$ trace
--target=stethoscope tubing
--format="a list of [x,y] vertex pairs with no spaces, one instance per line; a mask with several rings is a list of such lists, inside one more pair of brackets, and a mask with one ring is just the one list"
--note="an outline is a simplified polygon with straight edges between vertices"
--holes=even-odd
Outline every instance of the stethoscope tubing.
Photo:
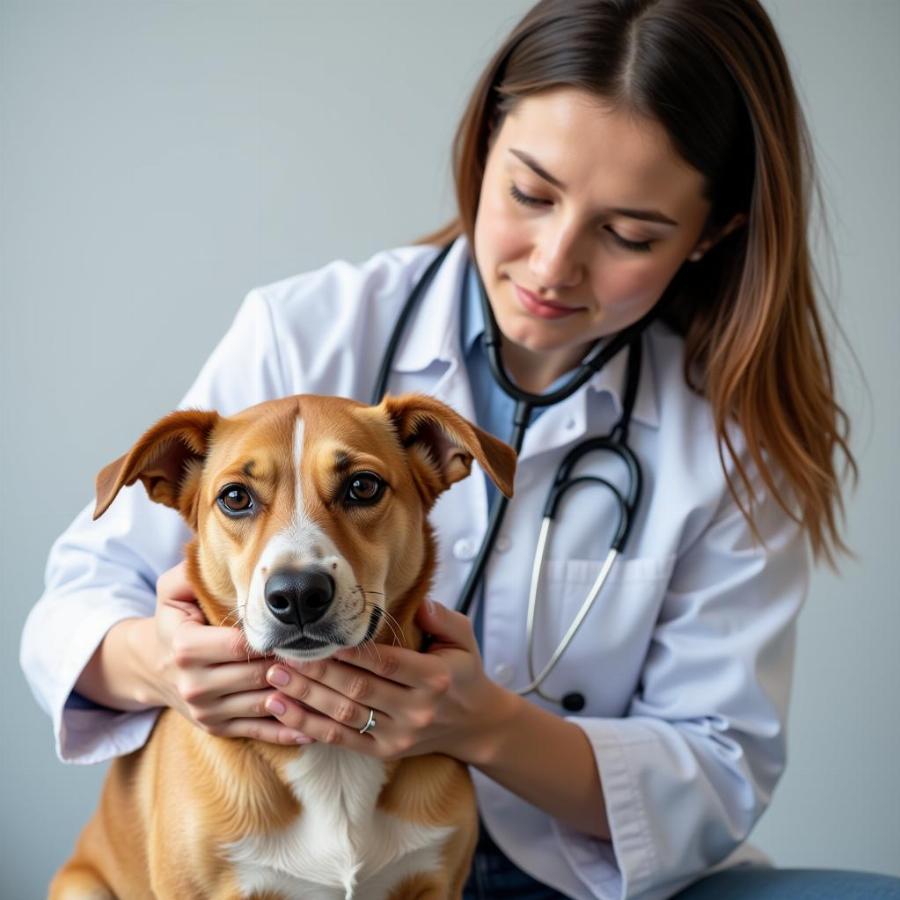
[[[532,569],[526,624],[526,641],[529,684],[515,692],[524,695],[534,692],[550,702],[561,703],[559,699],[548,696],[540,689],[574,639],[604,586],[628,539],[642,491],[642,478],[640,465],[630,448],[606,438],[594,438],[583,442],[573,448],[560,465],[546,501]],[[609,551],[599,573],[570,626],[539,674],[535,675],[534,652],[534,630],[537,602],[547,549],[558,510],[565,494],[574,487],[600,484],[611,493],[617,502],[619,518]],[[628,472],[628,491],[624,496],[617,486],[604,477],[590,475],[572,476],[572,472],[577,464],[586,454],[600,451],[611,452],[622,460]]]
[[[641,368],[641,335],[653,317],[653,310],[628,328],[596,344],[569,379],[556,390],[546,394],[533,394],[521,388],[508,376],[501,357],[501,335],[479,274],[478,280],[485,327],[485,342],[492,376],[505,394],[515,401],[512,432],[508,442],[519,456],[534,409],[553,405],[569,398],[618,353],[627,346],[629,351],[623,411],[609,435],[586,440],[572,449],[560,465],[548,495],[533,565],[526,624],[527,657],[529,684],[514,691],[522,695],[536,693],[544,699],[574,710],[582,708],[585,701],[581,694],[570,694],[561,700],[547,696],[540,688],[574,639],[604,586],[627,542],[642,489],[641,466],[626,442]],[[535,675],[534,652],[534,630],[537,602],[545,555],[557,509],[565,493],[573,487],[587,482],[601,484],[611,491],[619,506],[619,523],[600,572],[570,626],[539,674]],[[377,405],[385,394],[394,358],[415,308],[452,247],[452,241],[436,255],[410,292],[389,340],[376,380],[371,402]],[[490,511],[488,526],[456,605],[456,610],[468,615],[507,511],[509,499],[499,493]],[[628,473],[628,490],[624,496],[609,480],[595,476],[571,477],[572,471],[585,454],[598,451],[612,452],[624,462]]]
[[534,653],[534,624],[537,594],[543,567],[544,553],[549,533],[550,520],[545,519],[542,524],[541,534],[532,572],[532,582],[529,594],[529,604],[526,631],[528,674],[532,681],[524,687],[515,689],[515,693],[522,695],[536,693],[545,699],[558,704],[564,702],[557,698],[548,696],[541,690],[541,686],[551,673],[575,637],[595,602],[607,580],[619,555],[618,551],[612,548],[609,550],[599,573],[570,626],[539,674],[535,676]]

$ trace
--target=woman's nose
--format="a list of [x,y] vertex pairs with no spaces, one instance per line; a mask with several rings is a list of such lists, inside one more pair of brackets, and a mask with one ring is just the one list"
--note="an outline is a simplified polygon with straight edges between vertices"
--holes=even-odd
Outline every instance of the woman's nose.
[[559,288],[570,288],[578,285],[584,276],[584,265],[579,256],[577,236],[558,230],[544,236],[535,242],[531,255],[530,266],[538,283],[538,287],[549,290]]

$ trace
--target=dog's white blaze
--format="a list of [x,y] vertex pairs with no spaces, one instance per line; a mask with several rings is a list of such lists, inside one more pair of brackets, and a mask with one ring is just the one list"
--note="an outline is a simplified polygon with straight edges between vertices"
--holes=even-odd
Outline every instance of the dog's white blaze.
[[303,420],[298,417],[295,422],[293,442],[293,456],[295,480],[295,499],[294,506],[295,520],[302,515],[304,508],[302,486],[302,480],[300,476],[300,470],[302,458],[305,429],[305,424]]
[[[347,636],[351,643],[362,641],[368,626],[368,615],[364,615],[364,601],[356,587],[356,580],[352,568],[325,532],[306,514],[300,470],[304,438],[304,421],[298,417],[295,423],[293,442],[294,471],[296,478],[293,516],[288,526],[273,536],[262,552],[252,575],[247,596],[242,606],[244,613],[243,625],[248,641],[253,648],[261,651],[269,649],[268,636],[274,621],[265,604],[265,583],[269,574],[281,567],[299,567],[314,563],[332,577],[335,583],[335,596],[328,617],[337,624],[353,626]],[[316,654],[309,652],[301,654],[284,651],[284,655],[316,659]],[[334,651],[334,647],[324,649],[320,656],[327,656]]]
[[429,827],[407,822],[376,809],[376,803],[385,780],[384,762],[330,745],[310,744],[284,772],[303,808],[293,825],[279,833],[245,838],[226,849],[234,865],[244,895],[267,890],[315,900],[383,900],[403,878],[416,873],[439,870],[444,844],[453,832],[452,827]]

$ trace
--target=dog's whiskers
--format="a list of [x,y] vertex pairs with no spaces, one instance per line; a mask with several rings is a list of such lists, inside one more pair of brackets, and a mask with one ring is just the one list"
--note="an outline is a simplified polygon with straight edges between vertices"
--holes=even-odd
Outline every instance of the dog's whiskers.
[[356,583],[353,589],[360,594],[362,602],[362,607],[360,611],[361,613],[366,611],[367,607],[367,595],[372,594],[378,596],[385,597],[384,593],[376,591],[371,591],[364,588],[360,583]]
[[[399,646],[403,646],[402,633],[399,622],[396,619],[388,610],[381,609],[383,619],[391,631],[394,645]],[[366,601],[366,607],[370,609],[375,608],[375,603]],[[369,639],[368,643],[370,641],[375,645],[374,639]]]
[[371,637],[359,645],[360,649],[364,649],[377,659],[380,664],[382,661],[381,655],[376,642]]
[[390,629],[396,645],[402,646],[402,634],[399,623],[393,615],[386,611],[383,612],[384,618]]
[[[235,626],[240,619],[240,610],[239,606],[237,606],[228,611],[221,623],[221,627],[230,627],[230,625],[235,624]],[[233,619],[233,623],[229,621]]]

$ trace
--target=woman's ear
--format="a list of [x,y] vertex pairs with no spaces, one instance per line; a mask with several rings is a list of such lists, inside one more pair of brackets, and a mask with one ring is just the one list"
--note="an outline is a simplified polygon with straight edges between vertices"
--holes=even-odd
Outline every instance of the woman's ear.
[[96,481],[97,500],[93,518],[97,519],[111,504],[122,487],[141,480],[150,499],[177,509],[193,527],[195,499],[201,470],[207,454],[211,434],[220,417],[214,412],[195,410],[174,412],[160,420],[143,435],[129,452],[105,467],[98,475]]
[[705,234],[698,242],[688,257],[691,262],[698,262],[713,247],[723,239],[746,224],[748,220],[746,213],[737,213],[730,219],[726,225],[718,229],[712,234]]

